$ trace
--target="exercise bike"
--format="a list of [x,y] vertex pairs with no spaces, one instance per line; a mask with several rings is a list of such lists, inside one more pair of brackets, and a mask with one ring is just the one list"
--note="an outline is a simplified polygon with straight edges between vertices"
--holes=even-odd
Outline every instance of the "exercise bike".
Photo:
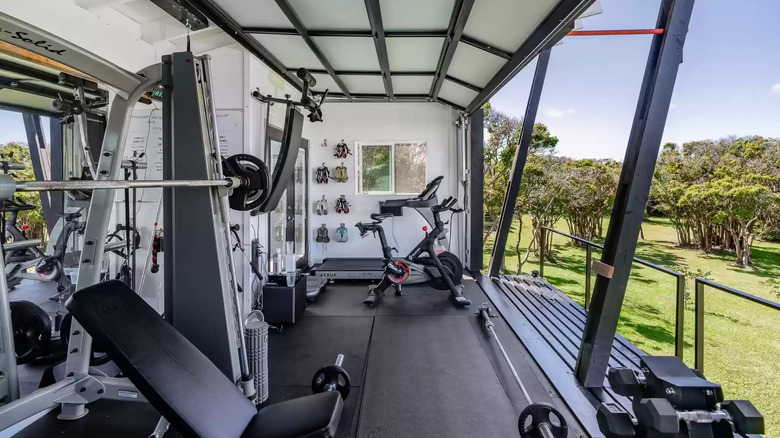
[[422,241],[404,258],[393,257],[392,251],[396,249],[389,246],[382,224],[383,220],[397,215],[391,210],[402,207],[418,208],[430,205],[431,201],[436,202],[436,191],[443,177],[438,177],[429,184],[420,196],[406,200],[389,201],[380,206],[386,212],[370,214],[373,222],[356,224],[361,237],[365,237],[369,231],[378,234],[382,248],[385,269],[382,279],[378,285],[370,287],[369,294],[363,302],[370,307],[374,306],[384,294],[384,290],[392,285],[397,296],[402,295],[402,284],[427,283],[435,289],[450,291],[452,300],[457,307],[464,307],[470,305],[471,301],[462,295],[462,281],[463,267],[457,256],[447,251],[436,252],[435,243],[446,238],[445,222],[440,218],[441,212],[450,211],[456,214],[464,210],[454,208],[457,200],[450,196],[440,204],[428,207],[433,219],[433,227],[428,233],[427,226],[423,228],[425,235]]

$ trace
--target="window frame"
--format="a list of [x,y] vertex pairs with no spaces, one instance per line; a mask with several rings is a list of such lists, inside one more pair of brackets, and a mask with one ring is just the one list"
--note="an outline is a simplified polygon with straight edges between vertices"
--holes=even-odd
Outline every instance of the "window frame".
[[[425,174],[424,181],[428,182],[428,142],[424,140],[396,140],[394,141],[355,141],[353,145],[355,151],[354,155],[355,161],[355,193],[359,195],[364,195],[373,196],[378,195],[382,196],[395,195],[416,195],[420,192],[408,193],[400,193],[396,192],[395,175],[395,152],[396,146],[410,144],[423,145],[425,148]],[[364,191],[362,186],[363,160],[363,155],[362,150],[363,146],[390,146],[390,181],[391,191],[374,191],[370,192]]]

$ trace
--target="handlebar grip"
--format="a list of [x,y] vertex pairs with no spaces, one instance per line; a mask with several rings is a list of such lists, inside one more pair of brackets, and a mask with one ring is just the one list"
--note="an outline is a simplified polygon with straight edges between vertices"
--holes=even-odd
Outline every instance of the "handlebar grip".
[[309,87],[313,87],[316,86],[316,79],[311,75],[307,69],[303,68],[299,68],[296,73],[297,76],[301,79],[307,83],[308,83]]

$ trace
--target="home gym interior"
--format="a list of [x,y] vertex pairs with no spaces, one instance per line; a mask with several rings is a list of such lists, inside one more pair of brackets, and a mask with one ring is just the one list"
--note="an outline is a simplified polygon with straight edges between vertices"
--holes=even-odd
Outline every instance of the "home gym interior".
[[[597,278],[587,311],[545,281],[543,270],[516,277],[498,274],[549,60],[565,36],[589,31],[587,18],[602,11],[597,0],[445,0],[433,2],[398,0],[29,0],[0,5],[0,109],[22,112],[35,178],[24,180],[14,156],[0,156],[0,190],[5,224],[0,283],[0,436],[225,437],[723,437],[763,435],[763,417],[748,400],[724,400],[722,388],[676,357],[649,356],[616,332],[618,320],[694,0],[661,0],[641,89],[603,254],[592,266]],[[483,269],[483,178],[484,104],[523,68],[533,68],[534,78],[491,260]],[[26,191],[39,194],[49,242],[28,238],[15,215],[31,207],[17,197]]]

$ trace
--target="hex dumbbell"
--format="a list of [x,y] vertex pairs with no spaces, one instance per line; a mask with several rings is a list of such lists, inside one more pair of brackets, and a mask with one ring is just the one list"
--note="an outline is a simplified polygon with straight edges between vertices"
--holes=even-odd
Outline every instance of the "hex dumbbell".
[[720,409],[710,411],[704,410],[695,410],[677,411],[668,400],[659,398],[647,398],[634,405],[635,414],[640,427],[648,428],[664,434],[675,434],[680,432],[680,422],[695,423],[716,423],[722,421],[730,422],[737,433],[746,434],[764,434],[764,428],[763,417],[753,405],[748,400],[731,400],[721,403]]

